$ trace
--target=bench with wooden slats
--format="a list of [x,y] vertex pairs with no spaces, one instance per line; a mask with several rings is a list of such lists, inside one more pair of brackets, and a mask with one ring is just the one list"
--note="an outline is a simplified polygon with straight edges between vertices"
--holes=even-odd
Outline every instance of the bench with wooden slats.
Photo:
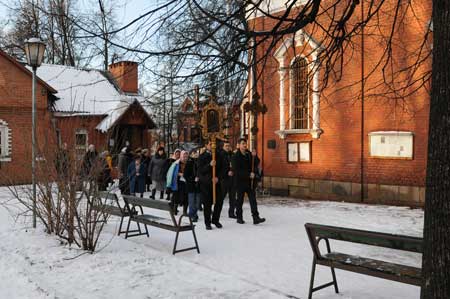
[[116,194],[111,192],[101,191],[98,195],[99,201],[94,204],[92,208],[107,215],[113,215],[121,218],[119,227],[118,234],[119,235],[126,233],[126,231],[122,231],[123,221],[125,217],[129,217],[130,213],[125,206],[122,207]]
[[[147,225],[175,232],[176,235],[172,253],[175,254],[181,252],[195,249],[199,254],[200,252],[195,232],[195,227],[192,222],[192,219],[186,215],[181,215],[177,220],[172,207],[168,201],[139,198],[139,197],[124,195],[123,197],[126,209],[130,211],[131,216],[129,219],[126,231],[125,238],[143,235],[149,236]],[[177,249],[178,238],[180,232],[184,232],[187,231],[192,231],[195,244],[196,246],[182,249]],[[130,225],[132,221],[137,223],[140,230],[139,224],[144,224],[145,232],[144,231],[132,234],[129,234]],[[160,216],[165,213],[167,217]],[[146,208],[145,214],[143,208]],[[152,213],[149,212],[151,209]]]
[[[309,299],[312,299],[312,293],[319,290],[333,285],[337,294],[339,292],[335,273],[335,268],[395,281],[417,286],[421,286],[422,282],[422,277],[420,268],[379,260],[331,251],[330,239],[341,241],[388,248],[398,250],[418,253],[422,253],[422,239],[415,237],[382,233],[330,226],[307,223],[305,226],[314,256],[313,261],[309,293]],[[316,287],[314,287],[314,282],[316,265],[323,265],[331,268],[333,281]],[[323,240],[325,243],[327,252],[322,254],[319,247],[319,243]]]

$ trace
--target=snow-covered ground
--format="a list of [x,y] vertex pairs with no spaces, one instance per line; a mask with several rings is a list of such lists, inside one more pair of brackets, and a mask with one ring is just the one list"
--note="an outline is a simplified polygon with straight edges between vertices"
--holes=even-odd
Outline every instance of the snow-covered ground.
[[[312,258],[312,253],[304,228],[304,223],[310,222],[417,236],[421,236],[423,224],[423,214],[421,210],[399,207],[362,205],[345,203],[296,201],[278,198],[270,198],[260,202],[260,213],[268,221],[258,226],[251,224],[248,205],[245,206],[246,225],[240,225],[224,216],[221,221],[225,228],[206,231],[202,222],[197,225],[197,233],[201,254],[191,251],[171,256],[175,234],[150,227],[150,239],[144,236],[127,239],[115,236],[119,220],[113,217],[108,222],[99,253],[82,255],[74,259],[82,251],[61,246],[55,236],[47,236],[40,229],[32,230],[24,221],[14,221],[5,208],[0,206],[0,298],[212,298],[307,298]],[[341,294],[335,294],[332,287],[316,292],[312,298],[395,299],[410,299],[419,298],[420,289],[417,287],[337,270],[337,278]],[[415,265],[421,265],[420,255],[346,243],[332,242],[332,247],[354,254]],[[316,283],[326,282],[331,279],[330,269],[318,266]],[[180,246],[192,244],[192,233],[182,233]],[[5,188],[0,188],[0,202],[9,196]],[[227,202],[222,214],[226,216]]]

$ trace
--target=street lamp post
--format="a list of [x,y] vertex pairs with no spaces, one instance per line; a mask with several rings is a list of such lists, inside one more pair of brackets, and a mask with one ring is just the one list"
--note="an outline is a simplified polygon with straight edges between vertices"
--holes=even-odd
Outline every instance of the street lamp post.
[[41,65],[46,47],[45,43],[38,38],[31,38],[25,42],[25,51],[27,60],[27,64],[32,67],[33,72],[32,83],[32,178],[33,200],[33,228],[36,228],[36,210],[37,206],[36,199],[36,72],[37,68]]

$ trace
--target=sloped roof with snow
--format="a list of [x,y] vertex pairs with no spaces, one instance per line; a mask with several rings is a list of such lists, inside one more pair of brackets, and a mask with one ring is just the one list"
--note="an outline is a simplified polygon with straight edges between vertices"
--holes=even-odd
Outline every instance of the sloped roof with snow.
[[96,129],[105,132],[109,130],[125,112],[130,105],[135,102],[139,103],[150,118],[151,111],[145,98],[139,95],[133,95],[122,93],[116,85],[115,81],[108,72],[92,69],[83,69],[67,66],[47,64],[43,64],[37,70],[37,75],[57,90],[56,96],[60,99],[55,104],[56,111],[62,113],[67,116],[80,115],[105,115],[105,118],[97,125]]
[[106,73],[98,70],[81,69],[73,67],[58,65],[44,64],[37,69],[37,75],[57,90],[57,96],[59,99],[55,104],[56,111],[60,112],[75,113],[84,113],[97,115],[108,114],[117,107],[123,96],[111,79],[107,77]]
[[[106,133],[121,117],[134,102],[138,102],[142,106],[143,110],[147,113],[147,116],[151,119],[150,113],[150,109],[145,98],[141,96],[124,95],[122,99],[118,104],[114,110],[110,111],[108,115],[97,125],[96,129]],[[152,124],[154,127],[155,125],[153,122]]]

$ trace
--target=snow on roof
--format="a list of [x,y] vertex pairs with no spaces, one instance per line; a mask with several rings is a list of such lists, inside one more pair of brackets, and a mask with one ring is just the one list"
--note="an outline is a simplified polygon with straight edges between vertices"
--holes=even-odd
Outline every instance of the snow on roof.
[[81,69],[73,67],[59,65],[43,64],[37,70],[37,75],[58,91],[56,95],[59,99],[55,104],[56,111],[71,113],[82,113],[100,115],[107,115],[117,107],[123,96],[113,82],[108,79],[104,72],[97,70]]
[[107,132],[123,114],[132,103],[136,101],[140,104],[149,116],[151,115],[151,110],[143,96],[126,94],[121,92],[112,78],[108,78],[108,73],[103,71],[91,69],[83,69],[67,66],[47,64],[43,64],[37,71],[37,75],[56,89],[58,93],[56,95],[59,99],[55,104],[56,111],[66,113],[70,116],[91,114],[89,115],[107,115],[95,128],[103,132]]
[[146,100],[144,97],[140,96],[123,95],[122,100],[118,104],[115,109],[114,109],[97,125],[96,129],[102,132],[107,132],[125,112],[132,103],[136,101],[142,106],[147,115],[151,118],[150,108],[149,108]]

